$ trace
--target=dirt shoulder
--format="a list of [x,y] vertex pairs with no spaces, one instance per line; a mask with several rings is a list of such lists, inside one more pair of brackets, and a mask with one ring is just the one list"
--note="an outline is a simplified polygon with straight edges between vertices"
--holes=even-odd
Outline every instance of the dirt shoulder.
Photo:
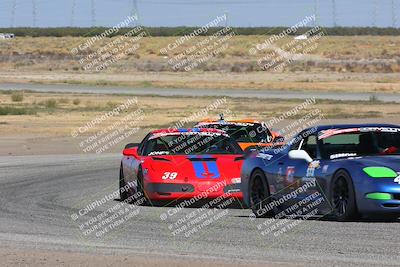
[[338,92],[387,93],[400,92],[400,75],[397,73],[328,73],[314,72],[275,73],[255,72],[238,73],[208,72],[179,73],[173,72],[147,72],[113,73],[107,72],[97,73],[73,73],[60,71],[58,72],[39,71],[41,72],[29,71],[5,72],[0,70],[0,83],[28,83],[51,84],[71,84],[105,86],[116,86],[138,88],[146,89],[150,87],[157,88],[188,88],[202,90],[199,88],[224,89],[292,90],[299,90],[322,91],[327,92],[334,91]]
[[3,266],[96,266],[100,267],[107,266],[145,266],[149,267],[170,266],[177,267],[190,266],[194,267],[207,266],[225,267],[236,266],[250,267],[265,266],[291,266],[286,264],[273,264],[236,262],[228,262],[216,259],[198,259],[185,256],[151,256],[142,254],[138,255],[127,254],[123,255],[106,255],[98,253],[82,253],[63,251],[37,250],[29,249],[0,248],[0,256]]
[[[187,88],[260,89],[264,90],[273,89],[341,91],[366,92],[400,92],[400,36],[323,36],[314,42],[311,50],[295,52],[296,57],[286,55],[292,46],[299,45],[305,48],[309,46],[308,40],[294,40],[292,36],[281,39],[272,46],[258,50],[254,53],[250,53],[271,36],[266,35],[248,36],[233,36],[225,41],[226,49],[208,58],[189,70],[175,67],[189,60],[198,49],[191,49],[201,46],[208,37],[196,37],[167,52],[161,52],[179,37],[144,37],[137,41],[138,46],[135,50],[125,54],[104,69],[98,70],[88,67],[113,53],[106,49],[114,41],[119,41],[119,37],[107,38],[96,42],[88,48],[75,54],[71,52],[81,44],[87,42],[89,38],[71,37],[19,37],[8,41],[0,42],[0,83],[12,82],[20,83],[27,82],[127,86],[141,88],[151,87],[168,88]],[[277,69],[264,67],[283,60],[285,67]]]
[[[34,155],[57,155],[80,154],[86,154],[78,144],[84,140],[84,138],[77,139],[70,137],[41,136],[30,134],[24,135],[15,135],[1,136],[0,141],[0,156],[11,156]],[[321,121],[321,124],[344,123],[389,123],[400,124],[400,119],[396,118],[392,118],[390,119],[338,119]],[[107,153],[121,153],[122,150],[126,143],[133,142],[140,142],[144,136],[145,132],[143,130],[139,135],[133,136],[129,139],[115,145],[108,150]],[[280,127],[285,127],[291,123],[286,121],[276,126],[276,130]],[[87,153],[95,153],[93,150]]]
[[[139,142],[150,131],[155,129],[173,127],[181,128],[194,126],[198,122],[206,118],[219,118],[219,114],[223,113],[227,119],[243,119],[248,118],[261,120],[266,122],[276,120],[271,126],[274,131],[280,131],[285,137],[295,133],[301,128],[311,127],[316,124],[382,122],[400,123],[400,105],[396,103],[385,103],[378,100],[362,101],[300,100],[239,98],[219,97],[174,97],[107,95],[95,94],[18,92],[14,91],[2,91],[0,95],[0,156],[16,155],[63,154],[92,153],[120,153],[125,144],[133,142]],[[127,109],[122,109],[118,112],[112,112],[125,105]],[[291,111],[287,117],[287,111]]]

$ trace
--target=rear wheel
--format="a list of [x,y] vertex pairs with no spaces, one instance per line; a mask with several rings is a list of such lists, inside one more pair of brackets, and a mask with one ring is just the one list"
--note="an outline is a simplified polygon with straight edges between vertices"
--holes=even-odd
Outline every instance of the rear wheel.
[[271,198],[266,178],[264,174],[261,170],[255,170],[252,174],[250,178],[249,188],[250,206],[252,210],[256,217],[265,218],[274,216],[274,211],[269,209],[267,204],[271,203]]
[[333,214],[335,219],[339,221],[349,221],[356,218],[358,214],[357,215],[357,210],[355,197],[355,193],[351,177],[349,175],[347,172],[342,170],[337,173],[334,177],[332,183],[331,201],[333,208]]

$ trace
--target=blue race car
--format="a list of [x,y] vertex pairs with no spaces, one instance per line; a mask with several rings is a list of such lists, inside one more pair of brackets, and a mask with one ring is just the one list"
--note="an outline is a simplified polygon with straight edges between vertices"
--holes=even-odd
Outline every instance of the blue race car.
[[307,209],[314,203],[318,204],[318,214],[333,216],[337,221],[346,221],[353,220],[362,215],[378,216],[383,219],[392,219],[400,217],[400,126],[385,124],[358,124],[356,125],[340,125],[318,126],[302,131],[283,147],[267,148],[247,158],[243,165],[241,173],[241,189],[246,203],[257,217],[271,217],[283,210],[287,211],[294,210],[293,205],[299,211],[304,200],[308,198]]

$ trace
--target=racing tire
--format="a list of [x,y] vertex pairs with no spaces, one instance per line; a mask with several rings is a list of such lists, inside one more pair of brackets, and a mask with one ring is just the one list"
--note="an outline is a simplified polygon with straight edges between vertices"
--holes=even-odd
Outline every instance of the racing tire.
[[262,170],[256,169],[252,174],[249,180],[249,203],[250,207],[254,214],[258,218],[269,218],[274,216],[275,214],[274,210],[268,210],[268,205],[271,201],[271,196],[269,191],[269,187],[265,175]]
[[153,206],[153,204],[151,200],[148,197],[145,191],[144,186],[142,169],[143,168],[139,167],[137,178],[137,193],[138,193],[141,195],[137,197],[141,199],[138,203],[142,206]]
[[122,188],[124,188],[126,184],[124,178],[122,163],[120,167],[119,178],[119,187],[120,201],[124,201],[124,200],[128,199],[129,195],[125,190],[122,190]]
[[358,218],[357,205],[356,206],[355,192],[352,180],[349,174],[343,170],[339,170],[334,176],[332,181],[331,194],[331,202],[333,210],[333,216],[335,220],[343,222],[347,221],[351,221]]

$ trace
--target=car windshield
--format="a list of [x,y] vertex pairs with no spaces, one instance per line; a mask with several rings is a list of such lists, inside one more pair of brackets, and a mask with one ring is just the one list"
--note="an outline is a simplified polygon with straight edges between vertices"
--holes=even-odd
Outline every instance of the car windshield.
[[357,156],[400,155],[400,129],[394,128],[395,129],[377,130],[371,130],[373,131],[366,130],[362,131],[349,129],[347,133],[342,128],[341,133],[329,135],[325,133],[321,133],[319,138],[322,142],[321,153],[323,158],[328,159]]
[[201,154],[242,154],[243,152],[237,143],[233,139],[226,135],[211,133],[183,133],[181,134],[159,136],[149,139],[144,150],[144,155],[154,156],[155,155],[178,155]]
[[243,125],[237,124],[210,124],[201,127],[213,128],[225,131],[231,137],[238,142],[243,143],[268,143],[272,141],[272,136],[270,132],[267,127],[263,127],[260,123],[253,124],[248,124],[244,123]]

